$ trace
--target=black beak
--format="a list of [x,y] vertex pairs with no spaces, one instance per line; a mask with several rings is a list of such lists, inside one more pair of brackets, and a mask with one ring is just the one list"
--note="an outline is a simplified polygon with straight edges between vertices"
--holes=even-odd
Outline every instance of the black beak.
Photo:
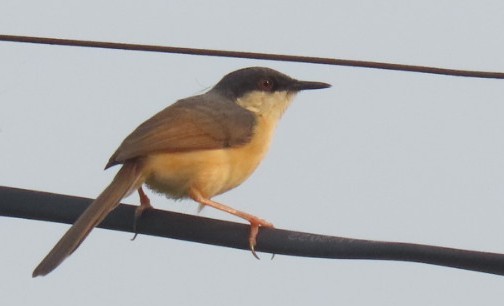
[[318,89],[322,89],[326,88],[331,87],[331,85],[326,83],[320,82],[303,81],[295,80],[296,81],[292,84],[291,89],[294,91],[309,90]]

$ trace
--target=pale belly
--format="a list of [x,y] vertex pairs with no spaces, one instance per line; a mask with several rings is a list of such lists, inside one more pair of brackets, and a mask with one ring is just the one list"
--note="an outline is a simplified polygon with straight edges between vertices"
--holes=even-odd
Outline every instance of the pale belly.
[[250,143],[235,148],[231,148],[175,153],[162,153],[149,156],[146,161],[146,170],[147,175],[145,183],[154,191],[162,193],[171,198],[181,198],[188,197],[190,189],[195,189],[203,196],[209,198],[227,191],[236,187],[246,180],[254,171],[264,157],[269,146],[274,128],[268,125],[266,121],[262,121],[257,127],[255,135]]

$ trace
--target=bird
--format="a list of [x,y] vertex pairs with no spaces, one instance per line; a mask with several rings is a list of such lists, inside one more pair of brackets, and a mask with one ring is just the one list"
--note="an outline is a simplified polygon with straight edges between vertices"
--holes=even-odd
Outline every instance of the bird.
[[135,223],[145,210],[152,208],[150,201],[143,189],[143,185],[172,199],[190,198],[202,207],[209,206],[244,219],[250,223],[249,246],[254,256],[257,236],[260,227],[273,227],[272,223],[250,214],[211,200],[214,196],[224,193],[240,185],[252,174],[266,154],[278,122],[299,91],[328,88],[332,85],[321,82],[301,81],[270,68],[262,67],[247,67],[228,73],[213,87],[205,93],[178,100],[138,126],[120,145],[110,158],[104,169],[121,165],[114,179],[86,209],[34,270],[32,276],[44,276],[52,271],[77,249],[93,228],[97,225],[117,206],[123,198],[137,190],[141,202],[135,212]]

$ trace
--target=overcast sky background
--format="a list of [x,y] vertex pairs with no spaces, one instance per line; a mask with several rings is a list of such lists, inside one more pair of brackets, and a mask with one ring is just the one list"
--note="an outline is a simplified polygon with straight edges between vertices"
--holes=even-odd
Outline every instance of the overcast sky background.
[[[261,216],[281,228],[356,238],[409,242],[504,253],[504,136],[504,81],[475,79],[319,65],[36,45],[0,42],[0,185],[95,198],[113,177],[117,169],[101,170],[121,141],[141,122],[178,99],[203,92],[230,71],[249,66],[268,66],[300,79],[332,83],[331,89],[300,93],[280,123],[270,153],[253,176],[241,186],[215,199],[237,208]],[[96,229],[77,252],[48,277],[31,279],[31,271],[67,229],[68,225],[0,217],[0,301],[1,305],[234,305],[500,305],[503,299],[504,277],[413,263],[311,259],[277,256],[272,262],[266,253],[259,262],[249,252],[168,239],[140,236],[132,243],[130,234]],[[343,58],[480,70],[504,71],[504,1],[322,1],[309,4],[293,1],[9,1],[0,1],[0,33],[11,34]],[[198,206],[190,201],[176,202],[152,195],[152,204],[158,208],[194,214]],[[239,221],[223,213],[205,209],[202,216]],[[124,202],[139,203],[135,194]]]

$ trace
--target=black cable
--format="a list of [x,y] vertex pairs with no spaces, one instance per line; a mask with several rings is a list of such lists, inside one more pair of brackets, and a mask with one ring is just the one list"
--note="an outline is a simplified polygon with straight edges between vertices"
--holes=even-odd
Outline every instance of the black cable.
[[482,78],[504,79],[504,72],[496,72],[473,71],[432,67],[378,62],[316,57],[248,52],[202,49],[164,46],[106,42],[68,39],[7,35],[0,34],[0,41],[56,45],[100,48],[155,52],[171,53],[225,57],[257,59],[266,60],[298,62],[357,67],[425,73],[443,75]]
[[[423,263],[495,274],[504,276],[504,254],[472,251],[417,244],[375,241],[320,235],[276,229],[260,229],[257,250],[275,254],[310,257],[344,259],[393,260]],[[145,212],[138,224],[138,232],[142,234],[164,237],[248,250],[248,241],[249,229],[248,225],[159,210],[151,210]],[[0,216],[14,217],[72,224],[92,201],[93,199],[6,187],[0,186]],[[128,232],[133,232],[134,211],[136,206],[121,204],[97,227]]]

